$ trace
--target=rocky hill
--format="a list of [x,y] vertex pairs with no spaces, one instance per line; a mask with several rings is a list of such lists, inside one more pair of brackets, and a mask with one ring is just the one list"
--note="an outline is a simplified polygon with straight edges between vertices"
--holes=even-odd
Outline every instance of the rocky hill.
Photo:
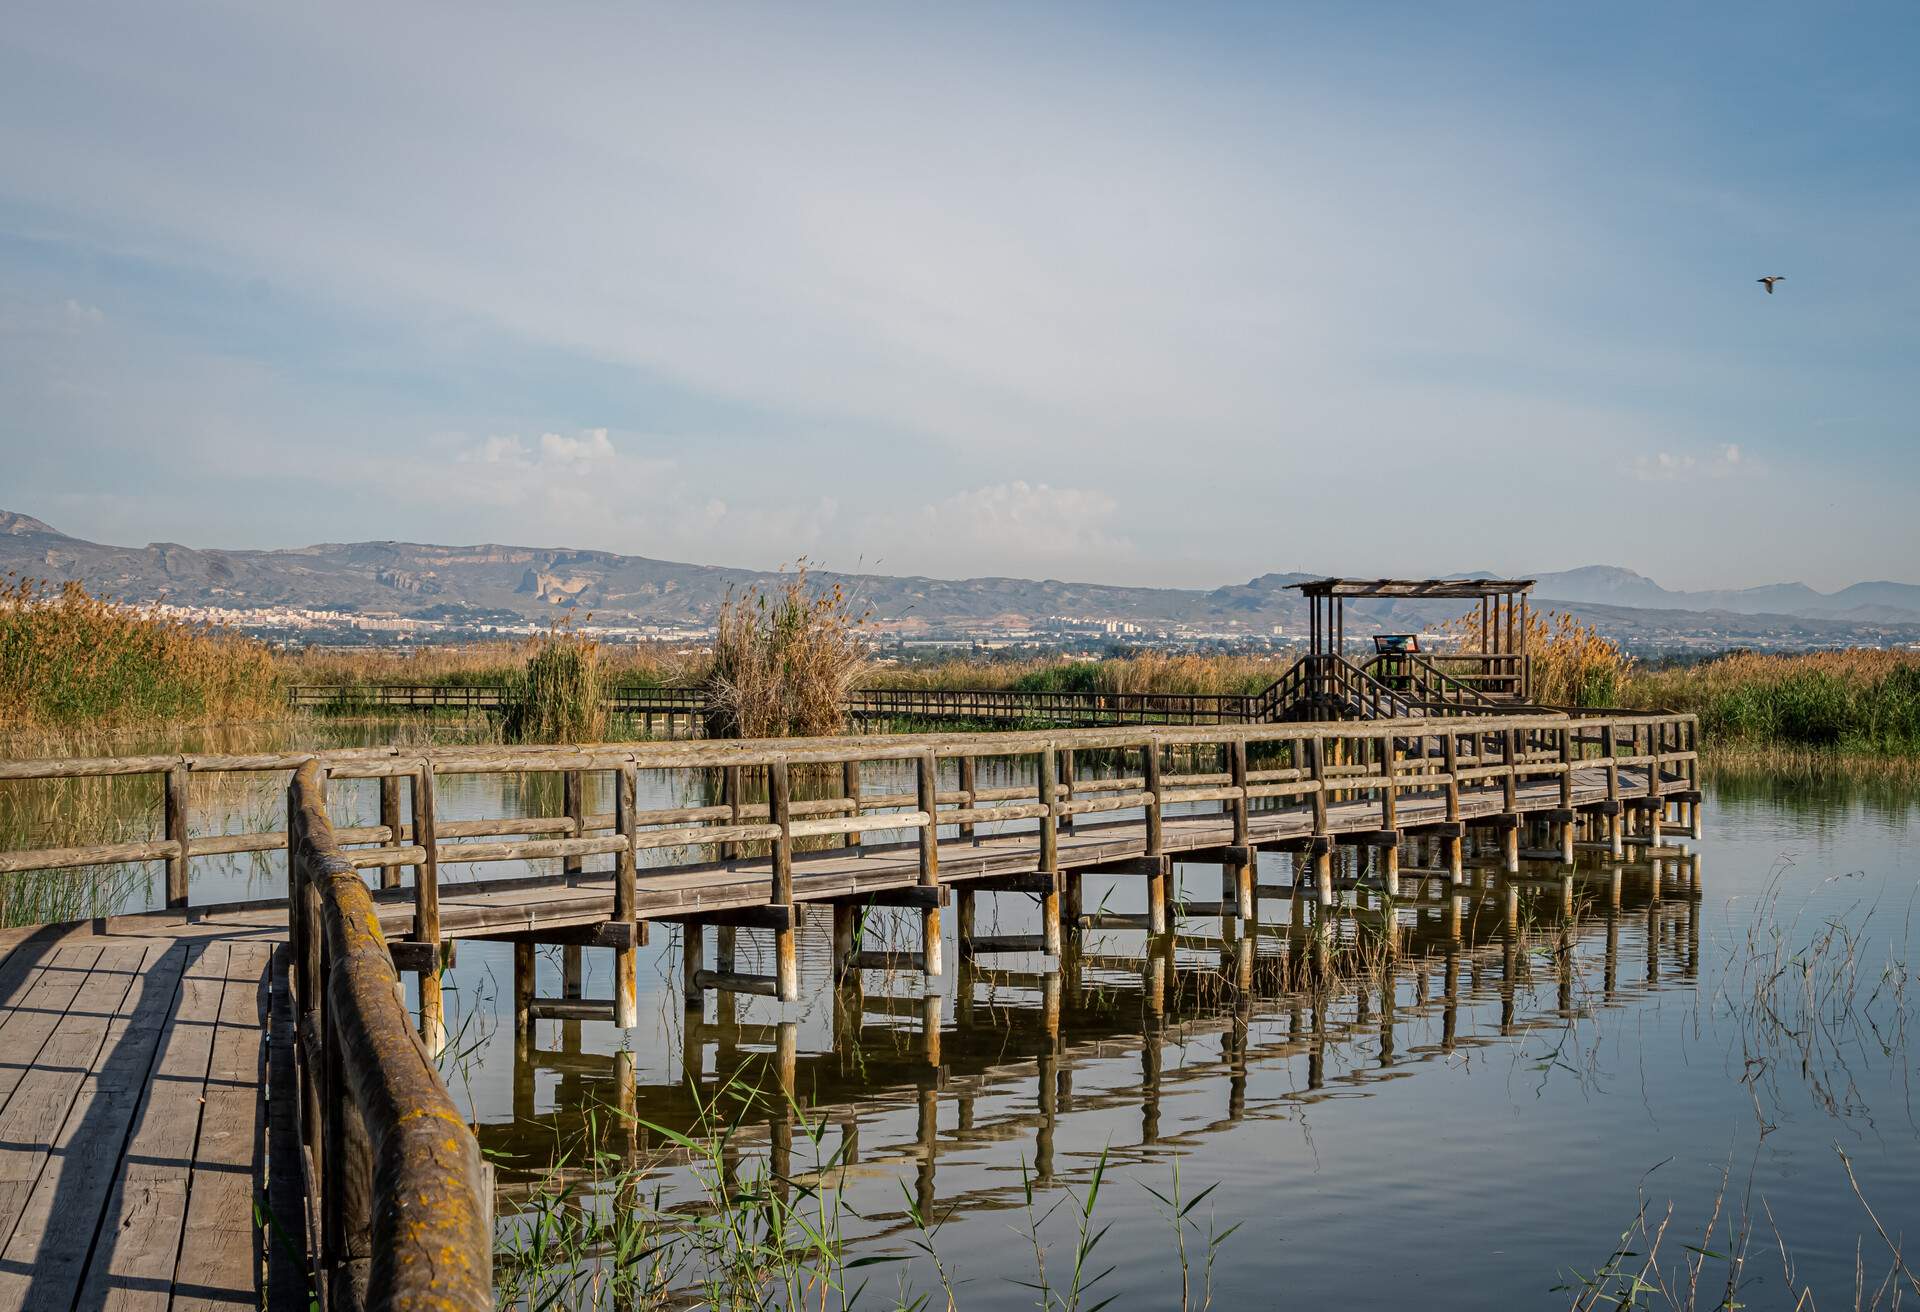
[[[606,623],[706,625],[730,591],[777,582],[777,574],[566,548],[483,544],[453,546],[390,541],[321,544],[276,550],[201,549],[170,542],[127,548],[72,538],[30,515],[0,511],[0,571],[57,582],[77,579],[99,594],[130,601],[249,610],[292,608],[463,622],[539,621],[575,609]],[[1629,642],[1784,645],[1920,640],[1920,586],[1866,582],[1829,595],[1796,584],[1714,593],[1675,593],[1629,570],[1597,566],[1539,577],[1539,605],[1561,603]],[[1298,632],[1306,622],[1305,606],[1289,586],[1308,575],[1270,574],[1210,590],[1119,586],[999,577],[951,579],[822,573],[819,582],[841,584],[880,621],[1015,628],[1059,617],[1256,633]],[[1349,606],[1349,632],[1417,629],[1463,611],[1460,602],[1379,601]]]

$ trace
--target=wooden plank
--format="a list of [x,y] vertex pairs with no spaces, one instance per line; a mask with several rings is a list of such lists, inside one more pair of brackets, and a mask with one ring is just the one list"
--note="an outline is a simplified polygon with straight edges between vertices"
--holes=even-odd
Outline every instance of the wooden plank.
[[265,978],[271,946],[252,942],[225,945],[228,959],[201,1120],[189,1182],[186,1236],[174,1281],[173,1309],[259,1308],[264,1253],[253,1207],[264,1149],[264,1106],[260,1096],[265,1056]]
[[4,1107],[72,1002],[101,950],[98,946],[82,945],[66,949],[36,948],[33,962],[4,1004],[6,1011],[0,1022],[0,1109]]
[[75,1302],[95,1239],[96,1228],[120,1172],[133,1115],[147,1085],[157,1042],[175,1002],[187,945],[161,941],[148,944],[137,976],[112,1020],[94,1068],[79,1089],[58,1138],[0,1258],[0,1306],[69,1307]]

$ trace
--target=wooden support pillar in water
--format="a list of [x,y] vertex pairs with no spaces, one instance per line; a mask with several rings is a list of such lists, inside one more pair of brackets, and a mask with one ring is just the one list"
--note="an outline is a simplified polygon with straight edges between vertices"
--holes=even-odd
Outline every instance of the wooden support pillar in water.
[[531,940],[516,940],[513,944],[513,975],[515,1032],[518,1040],[531,1044],[532,1009],[536,994],[536,946]]
[[854,963],[859,946],[862,909],[853,904],[835,903],[832,910],[833,958],[835,981],[841,982],[858,973]]
[[682,959],[682,992],[686,1009],[697,1011],[703,1009],[704,995],[697,978],[704,967],[704,928],[698,921],[690,920],[682,923],[681,955]]
[[1168,864],[1164,858],[1158,858],[1156,864],[1146,880],[1146,908],[1147,930],[1150,936],[1157,937],[1169,932],[1168,899],[1167,893],[1168,879]]

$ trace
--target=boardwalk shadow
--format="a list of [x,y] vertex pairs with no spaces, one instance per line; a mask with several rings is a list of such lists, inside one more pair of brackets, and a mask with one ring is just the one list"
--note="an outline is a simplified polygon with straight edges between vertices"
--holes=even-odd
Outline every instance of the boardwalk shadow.
[[[151,940],[108,939],[107,952],[130,945],[148,949],[85,1077],[75,1083],[69,1115],[45,1161],[36,1194],[53,1181],[53,1195],[37,1244],[18,1228],[0,1264],[0,1306],[67,1308],[99,1306],[111,1299],[165,1304],[170,1296],[203,1307],[261,1307],[260,1246],[253,1219],[264,1155],[264,1109],[259,1105],[267,1051],[259,1030],[239,1022],[248,1012],[264,1021],[266,980],[228,979],[229,945],[219,941],[174,941],[155,950]],[[14,989],[30,968],[62,952],[56,937],[17,947],[4,965]],[[117,960],[108,970],[131,969]]]

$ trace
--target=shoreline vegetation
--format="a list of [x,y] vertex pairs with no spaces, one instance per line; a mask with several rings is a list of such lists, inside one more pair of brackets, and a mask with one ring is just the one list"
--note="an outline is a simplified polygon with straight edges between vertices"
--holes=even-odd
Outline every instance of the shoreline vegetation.
[[[600,702],[615,688],[703,687],[718,709],[709,730],[726,736],[792,736],[842,731],[840,701],[852,687],[920,689],[966,688],[1099,693],[1258,693],[1286,672],[1289,657],[1139,653],[1094,660],[949,658],[886,666],[873,661],[863,635],[867,618],[842,595],[811,589],[803,566],[779,589],[729,598],[713,650],[618,646],[596,641],[565,622],[532,639],[402,651],[282,650],[229,631],[180,621],[94,597],[75,583],[58,590],[16,576],[0,587],[0,730],[42,738],[76,732],[189,727],[287,719],[286,690],[295,684],[353,688],[395,683],[499,688],[508,695],[500,733],[510,741],[584,741],[612,732]],[[1801,775],[1879,770],[1920,772],[1920,652],[1854,649],[1791,655],[1731,654],[1680,667],[1638,663],[1610,640],[1565,615],[1545,611],[1532,617],[1535,699],[1548,704],[1698,713],[1710,766]],[[1470,651],[1474,628],[1463,620],[1451,626]]]

